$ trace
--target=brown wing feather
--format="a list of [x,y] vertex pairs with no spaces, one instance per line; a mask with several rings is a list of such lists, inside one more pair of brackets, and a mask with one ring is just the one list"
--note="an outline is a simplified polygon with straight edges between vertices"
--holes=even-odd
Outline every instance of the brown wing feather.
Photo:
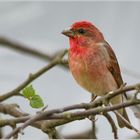
[[107,66],[109,70],[112,74],[118,86],[118,89],[123,83],[123,81],[121,75],[120,69],[116,56],[114,52],[110,46],[106,41],[104,47],[105,47],[109,55],[110,59],[109,63],[108,61],[108,66]]
[[[109,63],[108,61],[108,66],[107,66],[109,70],[112,74],[118,86],[118,88],[123,84],[123,80],[122,79],[120,70],[118,62],[116,56],[114,52],[110,46],[106,41],[104,47],[105,47],[109,55],[110,59]],[[121,128],[124,127],[128,127],[126,128],[132,129],[132,128],[123,122],[122,121],[117,115],[117,117],[118,123]],[[130,121],[129,119],[126,111],[124,107],[123,109],[123,113],[121,109],[119,113],[122,112],[121,114],[126,120],[130,122]],[[127,100],[127,97],[125,93],[124,94]],[[123,96],[121,96],[122,98],[122,103],[123,101]]]

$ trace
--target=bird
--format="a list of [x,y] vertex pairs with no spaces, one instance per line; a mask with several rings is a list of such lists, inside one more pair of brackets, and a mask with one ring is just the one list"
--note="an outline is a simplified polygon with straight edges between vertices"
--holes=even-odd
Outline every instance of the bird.
[[[70,47],[68,55],[69,68],[74,78],[79,85],[89,92],[96,95],[97,96],[103,96],[107,94],[111,91],[115,90],[119,88],[123,85],[123,80],[121,74],[120,68],[118,63],[117,58],[113,50],[109,44],[105,39],[103,34],[95,25],[88,21],[77,21],[72,24],[69,28],[62,31],[62,34],[68,37],[69,37],[69,41]],[[110,101],[112,105],[118,104],[123,102],[123,95],[122,94],[115,97]],[[129,123],[130,121],[126,112],[125,108],[121,108],[116,111],[121,114]],[[129,128],[122,120],[118,115],[116,115],[119,127],[122,128],[126,127]]]

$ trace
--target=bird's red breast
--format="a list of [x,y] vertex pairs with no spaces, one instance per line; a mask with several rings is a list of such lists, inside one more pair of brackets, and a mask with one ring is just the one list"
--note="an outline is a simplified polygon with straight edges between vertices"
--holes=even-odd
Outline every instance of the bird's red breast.
[[[69,57],[69,66],[72,73],[75,79],[81,86],[87,90],[92,93],[94,93],[100,96],[112,90],[117,88],[117,85],[113,77],[107,68],[106,59],[109,59],[109,57],[108,54],[104,54],[107,52],[104,52],[103,48],[100,47],[95,45],[93,49],[93,47],[86,48],[88,47],[81,47],[79,46],[70,48]],[[108,58],[104,58],[107,57],[108,57]]]

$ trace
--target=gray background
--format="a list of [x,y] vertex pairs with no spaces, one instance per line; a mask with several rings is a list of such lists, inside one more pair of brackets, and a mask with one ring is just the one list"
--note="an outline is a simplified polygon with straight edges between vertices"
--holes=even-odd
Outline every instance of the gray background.
[[[139,73],[140,67],[139,57],[140,47],[140,2],[47,2],[0,2],[0,35],[17,41],[34,48],[50,54],[58,50],[69,47],[67,38],[59,33],[74,22],[81,20],[87,20],[92,22],[103,32],[106,39],[114,49],[123,72],[123,80],[129,84],[137,83],[139,80],[129,75],[125,69]],[[70,73],[62,69],[56,67],[45,74],[33,83],[34,86],[40,95],[44,100],[45,103],[49,105],[49,108],[61,107],[72,104],[90,101],[90,94],[77,85]],[[26,78],[30,72],[34,72],[45,65],[47,63],[25,55],[18,54],[4,48],[0,48],[0,94],[4,93],[14,88]],[[83,131],[90,128],[90,120],[84,120],[69,124],[61,128],[62,134],[71,134]],[[114,135],[111,134],[111,129],[105,118],[98,116],[97,127],[98,125],[98,138],[110,138]],[[37,110],[30,107],[25,99],[17,98],[13,98],[7,101],[9,104],[14,102],[19,104],[23,110],[34,114]],[[20,138],[30,138],[31,136],[37,139],[42,139],[46,137],[46,135],[36,129],[28,127],[25,131],[25,135]],[[119,136],[122,138],[133,137],[135,132],[124,129],[119,130]],[[134,117],[132,111],[128,108],[129,115],[132,123],[139,129],[138,121]],[[11,130],[6,127],[6,131]]]

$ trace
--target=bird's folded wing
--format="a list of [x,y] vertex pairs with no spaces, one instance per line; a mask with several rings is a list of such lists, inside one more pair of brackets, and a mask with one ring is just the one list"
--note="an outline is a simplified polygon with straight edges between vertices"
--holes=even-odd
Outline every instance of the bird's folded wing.
[[114,52],[110,46],[107,42],[104,42],[103,48],[104,46],[105,48],[106,49],[108,54],[109,54],[109,60],[107,60],[108,62],[107,63],[107,67],[109,71],[110,71],[114,78],[118,86],[118,89],[123,83],[123,81],[121,75],[120,69],[116,56]]

